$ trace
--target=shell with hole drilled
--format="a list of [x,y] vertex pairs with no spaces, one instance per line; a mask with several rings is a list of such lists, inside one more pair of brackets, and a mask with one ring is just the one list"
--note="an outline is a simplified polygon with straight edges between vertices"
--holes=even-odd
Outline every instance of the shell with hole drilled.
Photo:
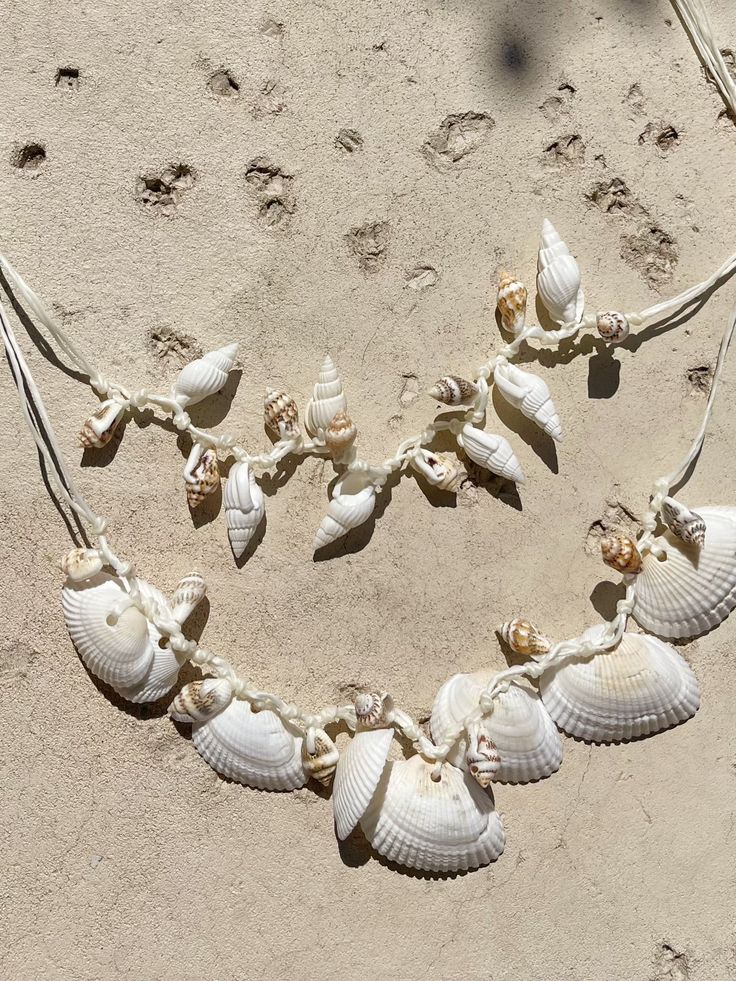
[[[569,661],[546,671],[540,679],[540,689],[545,706],[559,727],[572,736],[592,742],[614,742],[650,735],[691,718],[698,709],[700,696],[697,680],[688,664],[672,646],[654,637],[626,632],[619,644],[612,650]],[[597,642],[604,627],[600,625],[586,631],[581,638]]]
[[367,483],[364,477],[358,473],[348,473],[338,481],[333,490],[333,496],[329,503],[326,514],[317,531],[313,545],[315,551],[330,544],[365,522],[373,512],[376,504],[376,490],[372,483]]
[[302,762],[305,772],[324,786],[328,786],[333,778],[340,755],[336,745],[327,733],[321,729],[317,729],[313,733],[307,732],[302,747]]
[[341,840],[347,838],[359,822],[375,792],[386,764],[394,735],[392,728],[358,730],[340,757],[335,773],[332,798],[337,836]]
[[197,403],[216,393],[225,385],[237,355],[238,343],[234,342],[191,362],[182,369],[173,387],[172,396],[182,408]]
[[410,458],[411,467],[423,476],[432,485],[441,490],[453,493],[457,491],[465,473],[456,465],[455,461],[444,455],[435,453],[420,447],[415,455]]
[[223,498],[226,525],[231,546],[235,558],[241,558],[265,515],[265,501],[262,489],[256,480],[254,471],[246,461],[233,464],[226,482]]
[[283,392],[273,389],[268,389],[264,401],[264,422],[267,429],[279,439],[293,440],[301,434],[298,423],[298,409],[294,399]]
[[347,409],[347,400],[343,390],[342,380],[330,356],[326,355],[319,372],[318,381],[314,387],[313,395],[307,404],[305,415],[305,423],[308,433],[312,436],[316,436],[320,430],[325,430],[338,413],[345,413]]
[[662,517],[671,532],[687,544],[694,544],[701,547],[705,542],[706,526],[703,517],[671,497],[666,497],[662,504],[661,511]]
[[357,427],[350,417],[344,412],[338,412],[331,420],[325,430],[325,444],[335,460],[339,461],[348,451],[355,441],[358,432]]
[[503,398],[538,426],[549,436],[557,442],[563,442],[564,436],[559,416],[552,400],[548,386],[543,379],[514,365],[501,360],[494,369],[494,385]]
[[200,573],[194,572],[182,578],[177,586],[172,599],[172,615],[179,623],[183,623],[191,614],[206,594],[207,588],[206,582]]
[[518,336],[524,328],[528,295],[528,291],[524,284],[519,281],[514,277],[507,274],[502,274],[497,293],[497,305],[502,327],[511,334]]
[[611,568],[624,575],[634,575],[640,572],[642,565],[642,558],[636,543],[631,537],[624,534],[610,534],[605,536],[600,540],[601,555],[605,563]]
[[736,508],[720,507],[698,507],[696,512],[703,520],[706,528],[704,545],[686,543],[668,531],[653,540],[652,549],[662,553],[659,559],[651,552],[645,553],[637,580],[633,616],[643,628],[664,638],[687,638],[706,632],[721,623],[736,606]]
[[[501,764],[492,779],[500,782],[521,783],[542,779],[557,771],[562,761],[562,745],[556,728],[536,690],[525,682],[513,682],[507,691],[494,698],[493,711],[482,720],[483,729],[496,746]],[[437,744],[445,741],[446,735],[456,732],[466,717],[478,707],[481,694],[495,673],[491,670],[482,670],[473,673],[453,675],[438,691],[432,710],[430,724],[433,741]],[[468,741],[462,733],[453,744],[447,759],[456,766],[464,767]]]
[[217,455],[215,450],[211,448],[206,449],[199,443],[194,442],[183,471],[188,505],[193,509],[199,506],[207,496],[211,495],[219,488],[220,478]]
[[580,271],[576,261],[550,221],[546,218],[543,223],[540,248],[538,255],[537,289],[543,304],[553,321],[560,324],[578,323],[583,316],[584,302]]
[[90,548],[74,548],[61,558],[60,566],[65,575],[71,580],[79,582],[92,578],[103,569],[103,560],[99,550]]
[[103,402],[93,414],[86,421],[79,434],[79,443],[84,448],[102,448],[108,444],[112,438],[117,427],[123,416],[126,406],[112,398]]
[[169,705],[168,714],[172,719],[186,724],[203,722],[212,718],[227,707],[233,699],[233,690],[228,680],[223,678],[209,677],[186,684]]
[[431,398],[450,406],[466,405],[473,402],[478,394],[479,389],[476,384],[457,376],[445,376],[438,380],[428,393]]
[[489,793],[481,788],[470,775],[449,764],[442,765],[439,781],[434,779],[435,765],[417,755],[408,759],[387,763],[377,788],[360,822],[363,832],[374,849],[387,859],[405,867],[430,872],[452,872],[472,869],[494,862],[502,853],[506,843],[503,825]]
[[516,483],[524,483],[525,477],[520,465],[509,443],[504,437],[488,433],[468,423],[463,428],[462,432],[457,438],[458,443],[470,459],[480,466],[487,469],[496,474]]
[[532,622],[519,618],[501,624],[499,631],[502,638],[515,653],[526,656],[539,657],[549,652],[551,645],[549,640]]

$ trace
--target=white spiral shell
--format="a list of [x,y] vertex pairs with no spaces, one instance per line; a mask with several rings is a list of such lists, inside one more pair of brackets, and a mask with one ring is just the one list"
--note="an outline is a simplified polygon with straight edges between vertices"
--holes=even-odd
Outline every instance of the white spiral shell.
[[223,500],[228,535],[233,553],[236,558],[242,556],[265,515],[265,502],[262,490],[256,480],[254,471],[247,462],[237,462],[231,469],[225,485]]
[[361,826],[367,839],[378,853],[404,867],[433,872],[450,872],[477,868],[496,860],[503,851],[505,844],[503,825],[488,792],[480,788],[471,776],[449,764],[442,765],[440,780],[433,780],[435,765],[416,755],[409,759],[388,763],[374,795],[361,820]]
[[[692,717],[698,709],[700,696],[697,680],[689,666],[673,647],[654,637],[626,632],[619,645],[613,650],[574,660],[549,669],[541,677],[540,686],[544,704],[557,725],[570,735],[592,742],[615,742],[653,734]],[[597,640],[605,627],[600,625],[586,631],[582,638]]]
[[209,353],[185,366],[180,373],[173,387],[172,397],[183,407],[199,402],[219,391],[226,383],[228,375],[232,368],[238,351],[238,343],[235,342]]
[[458,443],[465,451],[468,457],[480,466],[485,468],[498,475],[517,483],[524,483],[525,477],[518,461],[509,443],[504,437],[488,433],[468,423],[463,427],[462,433],[457,437]]
[[347,400],[343,390],[342,380],[330,356],[326,355],[318,375],[318,381],[314,388],[314,392],[307,404],[305,414],[305,425],[308,432],[311,436],[316,436],[320,429],[325,430],[336,415],[347,411]]
[[550,395],[549,389],[543,379],[512,364],[504,361],[497,364],[494,373],[494,382],[497,389],[507,402],[519,410],[552,438],[561,443],[564,437],[560,419]]
[[392,728],[362,730],[355,733],[337,765],[333,787],[333,806],[337,836],[342,841],[353,831],[368,806],[382,775],[394,735]]
[[706,632],[721,623],[736,606],[736,509],[727,507],[699,507],[696,512],[706,525],[704,545],[687,544],[669,531],[654,540],[651,546],[664,554],[660,560],[651,552],[644,555],[636,583],[634,617],[644,629],[665,638],[687,638]]
[[376,491],[374,485],[365,483],[365,479],[358,474],[348,474],[335,485],[332,498],[328,505],[327,512],[317,531],[313,545],[315,551],[333,542],[366,521],[374,511],[376,500]]
[[538,265],[537,286],[539,295],[552,320],[561,324],[578,323],[583,316],[584,296],[581,286],[581,277],[578,264],[550,221],[546,218],[543,223],[540,249],[538,255]]
[[207,721],[194,723],[192,729],[192,741],[198,752],[211,767],[223,776],[255,788],[270,790],[293,790],[305,786],[308,777],[302,765],[302,737],[296,729],[282,722],[278,715],[268,710],[254,712],[247,701],[236,700]]
[[[494,699],[493,712],[482,720],[483,729],[498,749],[500,765],[493,779],[500,782],[521,783],[542,779],[557,771],[562,761],[562,745],[556,728],[536,690],[526,682],[513,682],[507,691],[500,694]],[[458,674],[450,678],[438,691],[432,710],[430,724],[433,740],[438,744],[445,741],[445,735],[455,730],[467,715],[477,707],[480,695],[494,674],[493,670],[481,670],[473,673]],[[447,758],[450,763],[464,768],[468,741],[462,734],[453,745]]]
[[206,721],[225,709],[232,702],[233,692],[232,687],[227,679],[208,677],[185,685],[169,706],[168,713],[171,718],[183,723],[193,723]]

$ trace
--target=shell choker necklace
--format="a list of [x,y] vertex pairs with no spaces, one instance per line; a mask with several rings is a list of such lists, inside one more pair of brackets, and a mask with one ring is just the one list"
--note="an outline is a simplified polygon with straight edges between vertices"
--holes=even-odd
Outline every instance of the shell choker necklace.
[[[358,825],[376,852],[400,866],[438,874],[473,869],[497,860],[505,847],[504,829],[490,789],[491,783],[524,783],[548,777],[562,765],[562,744],[558,731],[598,744],[651,735],[691,718],[699,707],[699,684],[687,663],[667,640],[692,637],[718,626],[736,605],[736,507],[688,506],[669,494],[683,484],[702,447],[736,320],[736,309],[726,324],[704,417],[687,456],[669,473],[656,479],[639,539],[615,534],[602,539],[602,559],[622,576],[626,589],[615,616],[571,639],[552,643],[532,623],[516,618],[498,628],[504,643],[530,660],[496,672],[486,669],[451,677],[436,694],[428,734],[384,692],[366,692],[350,703],[309,711],[250,685],[227,660],[186,637],[182,626],[206,591],[198,572],[184,578],[170,599],[111,549],[105,520],[88,505],[65,464],[39,392],[1,303],[0,328],[24,417],[61,498],[75,512],[96,547],[75,548],[63,558],[62,610],[72,641],[88,669],[123,698],[135,703],[154,702],[172,693],[183,665],[191,661],[204,675],[175,693],[168,711],[174,720],[192,725],[192,743],[206,762],[224,777],[255,788],[284,792],[300,788],[311,778],[332,787],[337,836],[344,840]],[[126,387],[105,377],[66,335],[12,265],[0,255],[5,288],[38,321],[104,400],[80,432],[83,447],[104,447],[124,415],[149,405],[171,415],[176,430],[189,433],[193,445],[183,472],[189,505],[195,509],[220,483],[218,459],[234,458],[224,490],[225,525],[236,558],[252,551],[266,508],[257,475],[289,455],[315,454],[331,458],[340,474],[313,546],[322,549],[368,519],[389,475],[411,468],[419,479],[452,493],[462,477],[456,461],[429,449],[437,433],[449,430],[469,461],[513,482],[524,482],[522,469],[508,441],[483,429],[490,387],[558,442],[563,438],[562,425],[544,380],[512,363],[525,343],[551,347],[593,328],[610,344],[622,343],[632,329],[688,311],[736,270],[736,253],[702,283],[638,313],[586,314],[578,264],[549,221],[544,221],[538,260],[537,293],[556,329],[526,324],[527,289],[510,275],[498,287],[498,312],[508,342],[468,380],[452,375],[440,379],[429,394],[446,406],[466,407],[460,418],[437,418],[377,466],[360,459],[341,378],[329,356],[324,361],[301,424],[296,403],[284,392],[267,391],[264,422],[275,440],[271,452],[252,456],[231,437],[194,427],[186,409],[220,390],[236,360],[237,343],[221,348],[185,366],[167,396]],[[343,724],[353,733],[345,751],[339,752],[330,733]],[[416,751],[406,759],[392,750],[395,735],[403,736]],[[628,631],[631,616],[646,633]],[[710,37],[703,43],[711,57],[715,44]]]

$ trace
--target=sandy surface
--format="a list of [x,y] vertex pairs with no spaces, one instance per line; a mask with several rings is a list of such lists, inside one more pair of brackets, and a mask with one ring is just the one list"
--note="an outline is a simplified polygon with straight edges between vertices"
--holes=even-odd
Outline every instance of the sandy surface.
[[[707,276],[734,248],[736,136],[667,2],[449,2],[190,3],[64,5],[3,0],[0,222],[2,247],[45,298],[71,334],[114,378],[164,389],[192,355],[238,338],[242,375],[194,415],[203,424],[224,425],[253,448],[266,445],[259,399],[266,383],[285,386],[304,404],[326,347],[342,367],[365,454],[377,460],[430,418],[434,406],[420,393],[449,369],[466,375],[497,345],[491,284],[504,265],[532,283],[540,220],[551,216],[579,258],[590,308],[639,308]],[[102,978],[700,979],[736,976],[734,921],[734,621],[682,650],[702,681],[703,708],[686,726],[635,744],[595,748],[566,738],[562,771],[537,786],[497,788],[509,843],[496,867],[438,881],[399,873],[373,858],[358,837],[338,849],[327,794],[262,794],[218,779],[158,707],[133,711],[99,690],[73,651],[60,614],[58,561],[71,540],[44,487],[7,371],[1,372],[2,733],[0,976],[13,979]],[[451,672],[504,663],[493,630],[507,616],[527,611],[556,638],[573,635],[611,609],[616,592],[596,554],[596,525],[641,513],[653,478],[677,461],[697,427],[733,284],[677,330],[647,333],[610,356],[588,341],[563,359],[544,354],[541,365],[568,432],[558,452],[510,408],[490,425],[511,438],[529,478],[518,500],[499,484],[462,491],[456,507],[438,506],[411,477],[392,487],[385,512],[328,561],[314,563],[310,545],[327,500],[331,466],[307,459],[278,486],[269,482],[267,535],[249,564],[236,570],[217,506],[193,525],[182,488],[183,451],[169,429],[146,416],[103,455],[80,454],[74,436],[96,401],[88,389],[40,355],[21,334],[60,437],[92,505],[110,516],[113,542],[151,580],[167,590],[195,566],[210,582],[209,607],[194,626],[258,684],[317,707],[358,686],[385,686],[413,713],[425,719],[437,688]],[[729,368],[704,455],[684,498],[693,505],[735,503],[733,366]],[[447,129],[468,112],[475,147],[456,162],[442,151]],[[721,44],[736,44],[727,0],[710,1]],[[178,174],[179,191],[160,199]]]

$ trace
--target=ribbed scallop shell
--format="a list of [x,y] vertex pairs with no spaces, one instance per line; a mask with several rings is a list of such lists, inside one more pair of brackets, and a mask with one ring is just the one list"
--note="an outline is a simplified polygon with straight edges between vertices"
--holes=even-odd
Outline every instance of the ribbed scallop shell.
[[661,509],[662,518],[672,533],[686,543],[701,546],[705,543],[706,525],[701,515],[691,510],[673,498],[667,497],[663,502]]
[[475,427],[468,423],[463,428],[462,432],[458,437],[458,442],[472,461],[494,473],[517,483],[524,483],[525,479],[522,469],[509,443],[504,437],[488,433]]
[[238,351],[238,343],[233,343],[207,354],[185,366],[180,373],[173,387],[173,397],[180,405],[185,406],[199,402],[219,391],[225,384],[232,368]]
[[582,317],[584,306],[584,296],[581,286],[581,278],[578,264],[550,221],[546,218],[543,223],[541,243],[538,255],[538,265],[537,286],[540,297],[552,320],[560,324],[578,323]]
[[368,808],[361,819],[361,826],[369,842],[378,853],[402,866],[423,871],[450,872],[477,868],[496,860],[503,851],[505,844],[503,825],[489,794],[478,786],[471,776],[448,764],[442,767],[440,781],[431,779],[435,767],[417,755],[406,760],[389,763]]
[[320,429],[326,429],[337,413],[347,412],[347,400],[344,394],[342,380],[331,358],[327,354],[319,372],[318,381],[314,388],[314,392],[306,407],[305,418],[305,425],[309,435],[316,436]]
[[298,409],[294,400],[285,393],[269,388],[264,401],[264,422],[267,429],[280,439],[291,439],[297,437],[300,433],[298,422]]
[[666,638],[686,638],[708,631],[724,620],[736,605],[736,509],[723,507],[696,508],[706,525],[705,542],[701,547],[683,542],[668,531],[661,537],[655,539],[653,545],[664,550],[667,559],[659,560],[650,553],[645,555],[636,583],[634,617],[644,629]]
[[357,474],[348,474],[335,485],[332,498],[328,505],[327,512],[317,531],[313,545],[315,551],[331,543],[365,522],[374,511],[376,500],[376,491],[372,484],[365,485],[364,479]]
[[247,701],[233,701],[222,711],[207,721],[193,723],[192,740],[198,752],[212,768],[225,777],[255,788],[271,790],[293,790],[305,785],[308,778],[302,765],[302,738],[298,731],[284,724],[276,714],[268,710],[253,712]]
[[[138,681],[130,685],[117,684],[113,686],[120,696],[131,702],[139,704],[157,701],[169,693],[177,681],[185,656],[176,654],[166,643],[166,639],[152,622],[148,622],[149,640],[153,655],[145,675]],[[168,619],[175,619],[167,599],[161,591],[146,581],[138,580],[138,584],[144,599],[157,605],[160,615]]]
[[524,327],[528,293],[527,289],[523,283],[504,273],[498,287],[497,304],[503,328],[514,335],[520,334]]
[[255,474],[247,462],[233,464],[226,482],[223,498],[228,535],[234,556],[238,558],[243,555],[258,526],[265,516],[265,503],[263,493],[256,480]]
[[611,534],[603,537],[600,543],[602,559],[609,567],[622,574],[627,575],[639,573],[642,567],[642,558],[635,541],[629,536],[622,534]]
[[556,441],[562,442],[564,436],[559,416],[550,395],[549,389],[543,379],[506,362],[497,365],[494,371],[494,382],[498,391],[506,400]]
[[[700,696],[697,680],[689,666],[673,647],[654,637],[626,632],[616,649],[551,668],[539,679],[544,703],[557,725],[571,735],[591,742],[614,742],[653,734],[692,717],[698,709]],[[596,639],[602,627],[590,628],[583,636],[588,639]]]
[[[513,682],[507,691],[495,698],[493,712],[482,721],[483,729],[496,746],[501,759],[500,767],[494,779],[500,782],[521,783],[542,779],[557,771],[562,761],[562,745],[557,731],[536,690],[526,683]],[[430,724],[433,741],[438,744],[444,741],[444,734],[454,729],[477,706],[480,695],[494,673],[489,669],[469,674],[458,674],[450,678],[439,690],[432,709]],[[464,767],[468,740],[461,736],[453,746],[447,760],[457,766]]]
[[472,382],[457,376],[446,376],[439,379],[429,391],[430,397],[445,404],[454,406],[466,404],[473,401],[478,393],[478,387]]
[[356,731],[345,751],[341,754],[335,773],[332,798],[337,836],[341,841],[349,836],[360,820],[372,798],[383,772],[394,735],[393,728]]
[[68,578],[74,581],[79,582],[92,578],[102,570],[103,561],[98,549],[75,548],[64,555],[60,563],[61,569]]
[[226,679],[220,678],[208,677],[185,685],[169,706],[168,713],[171,718],[183,723],[191,723],[207,721],[226,708],[232,700],[233,692],[231,685]]

